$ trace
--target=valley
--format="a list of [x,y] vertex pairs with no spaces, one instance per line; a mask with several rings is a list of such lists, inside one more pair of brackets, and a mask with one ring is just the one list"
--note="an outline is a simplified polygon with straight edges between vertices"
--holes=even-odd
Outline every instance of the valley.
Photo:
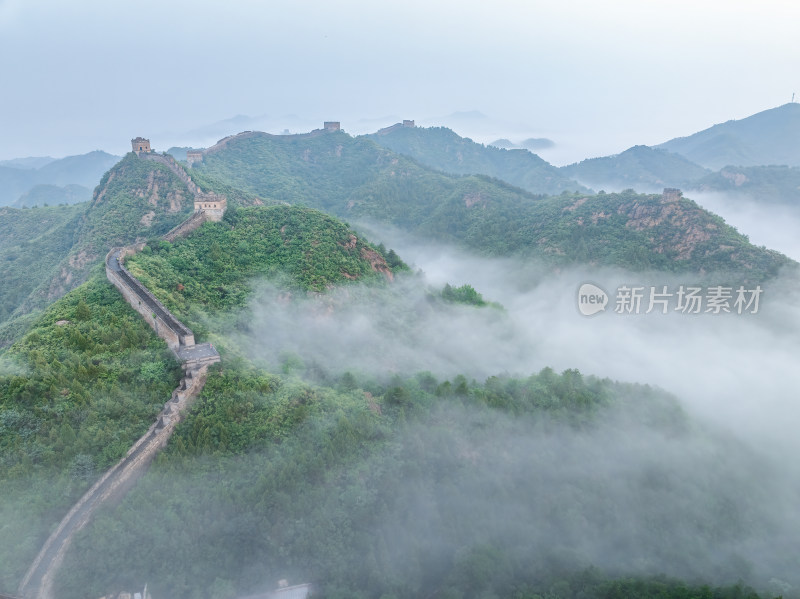
[[[357,138],[338,130],[286,136],[247,131],[204,150],[192,164],[165,156],[126,155],[103,176],[89,204],[3,210],[1,247],[9,273],[27,272],[8,294],[0,368],[0,540],[0,588],[31,597],[96,598],[146,584],[152,596],[235,598],[311,581],[321,597],[640,596],[792,597],[797,584],[791,548],[799,530],[792,513],[800,472],[783,457],[794,454],[795,388],[797,265],[792,258],[751,241],[684,190],[591,192],[534,156],[484,147],[441,129],[404,128]],[[588,319],[576,310],[575,290],[587,280],[611,292],[628,285],[676,288],[683,285],[763,287],[759,314],[627,314],[613,310]],[[656,172],[671,163],[706,178],[711,176],[656,149],[632,153]],[[196,335],[219,354],[181,371]],[[400,131],[413,157],[378,144]],[[107,487],[125,479],[127,492],[103,501]],[[452,165],[457,152],[473,154],[460,173]],[[227,209],[210,219],[197,216],[223,202]],[[61,545],[57,568],[41,568]],[[521,179],[501,180],[504,167]]]

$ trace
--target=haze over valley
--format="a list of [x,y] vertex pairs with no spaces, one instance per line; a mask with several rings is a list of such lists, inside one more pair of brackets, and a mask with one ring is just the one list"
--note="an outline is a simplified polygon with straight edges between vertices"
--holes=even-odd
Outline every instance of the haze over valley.
[[800,106],[793,94],[800,51],[793,3],[574,2],[569,4],[472,2],[210,3],[62,4],[0,0],[0,51],[7,57],[0,112],[0,599],[469,599],[800,598],[800,397]]

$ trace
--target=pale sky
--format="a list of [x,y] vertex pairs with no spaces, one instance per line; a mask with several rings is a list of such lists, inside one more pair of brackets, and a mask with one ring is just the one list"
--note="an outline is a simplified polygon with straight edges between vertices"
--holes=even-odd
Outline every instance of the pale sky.
[[[558,148],[542,155],[556,164],[620,152],[634,144],[654,144],[786,103],[800,88],[800,4],[794,0],[667,0],[493,0],[341,0],[228,0],[224,2],[169,0],[110,2],[106,0],[0,0],[0,53],[2,81],[0,92],[0,159],[34,155],[61,156],[102,149],[119,155],[130,149],[130,137],[148,136],[158,151],[173,145],[212,143],[223,134],[261,126],[271,132],[307,130],[337,119],[350,134],[369,132],[407,117],[423,125],[450,124],[458,133],[486,143],[502,136],[518,141],[531,136],[553,138]],[[240,114],[259,118],[231,124],[229,130],[197,131]],[[479,110],[487,119],[447,121],[447,114]]]

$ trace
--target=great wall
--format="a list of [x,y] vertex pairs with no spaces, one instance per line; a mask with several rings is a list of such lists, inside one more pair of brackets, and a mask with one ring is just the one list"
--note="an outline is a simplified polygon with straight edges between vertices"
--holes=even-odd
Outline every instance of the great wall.
[[[74,535],[84,527],[103,503],[120,499],[145,471],[159,450],[165,446],[175,428],[196,396],[201,392],[206,379],[208,365],[221,361],[218,351],[209,343],[196,344],[193,332],[176,318],[148,289],[124,267],[124,258],[142,250],[144,243],[140,242],[129,246],[112,248],[105,258],[106,277],[120,291],[124,298],[148,323],[181,363],[184,373],[179,385],[145,434],[135,442],[122,459],[102,476],[80,499],[64,517],[46,541],[19,585],[18,594],[25,599],[55,599],[53,592],[54,579]],[[148,140],[137,138],[132,141],[134,151],[141,158],[151,160],[164,165],[183,181],[194,196],[195,213],[161,238],[171,242],[190,233],[207,221],[220,221],[228,204],[225,197],[201,191],[184,170],[172,157],[152,153]]]

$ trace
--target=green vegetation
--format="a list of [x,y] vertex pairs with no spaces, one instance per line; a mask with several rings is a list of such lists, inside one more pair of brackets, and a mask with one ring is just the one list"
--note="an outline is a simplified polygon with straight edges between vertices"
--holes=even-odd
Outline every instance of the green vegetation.
[[[111,247],[128,244],[139,235],[160,236],[187,218],[193,211],[193,197],[184,183],[162,164],[139,158],[130,152],[116,165],[103,176],[89,210],[79,232],[81,244],[76,244],[76,250],[91,251],[92,255],[104,256]],[[145,218],[152,212],[152,219]]]
[[127,261],[128,268],[162,301],[179,315],[187,315],[190,305],[200,306],[213,311],[224,311],[243,306],[254,278],[286,276],[289,290],[323,291],[338,283],[356,279],[381,279],[384,273],[408,268],[395,256],[395,264],[391,269],[383,254],[353,233],[345,224],[316,210],[289,206],[230,208],[222,223],[207,223],[189,237],[173,243],[155,242]]
[[[672,397],[657,389],[547,369],[527,377],[502,374],[479,382],[461,374],[444,381],[431,374],[331,372],[287,353],[279,373],[264,371],[232,350],[212,369],[200,398],[151,469],[118,505],[107,506],[76,538],[56,581],[58,597],[78,599],[148,584],[154,596],[226,599],[272,588],[279,579],[316,582],[322,597],[346,598],[631,597],[756,599],[755,591],[742,585],[714,588],[653,575],[661,573],[693,580],[752,582],[750,556],[760,559],[758,573],[797,571],[768,507],[774,490],[770,472],[750,448],[689,420]],[[407,267],[393,251],[369,245],[344,224],[316,209],[393,224],[426,238],[452,242],[490,254],[535,257],[555,266],[577,263],[672,271],[746,271],[751,278],[767,277],[791,260],[758,247],[686,198],[675,202],[633,193],[539,197],[488,176],[451,177],[342,132],[303,136],[235,138],[191,171],[198,184],[227,194],[232,205],[221,223],[207,223],[187,238],[171,244],[154,239],[189,214],[191,197],[184,184],[163,166],[128,155],[104,177],[89,207],[24,210],[42,213],[43,238],[57,252],[69,250],[59,267],[78,278],[114,246],[144,235],[152,238],[146,249],[127,261],[131,271],[201,337],[224,335],[223,327],[244,328],[253,281],[267,277],[280,287],[283,299],[318,294],[354,279],[378,282]],[[164,345],[106,281],[97,266],[89,282],[63,296],[38,316],[11,322],[21,339],[0,357],[0,588],[14,588],[50,530],[82,492],[145,431],[179,380],[179,368]],[[473,286],[444,287],[437,309],[471,311],[450,304],[487,305]],[[37,220],[15,214],[0,252],[21,247]],[[398,331],[425,306],[383,306]],[[38,285],[52,296],[72,285],[64,273]],[[71,244],[60,236],[73,221],[77,225]],[[297,205],[247,206],[261,202]]]
[[561,171],[568,176],[592,186],[597,189],[615,190],[633,188],[641,192],[659,192],[665,187],[688,189],[699,179],[709,174],[708,170],[678,155],[665,150],[655,149],[645,146],[635,146],[617,155],[588,159],[581,162],[562,167]]
[[476,291],[471,285],[467,284],[453,288],[450,284],[446,284],[441,293],[441,297],[448,302],[459,303],[481,307],[492,305],[484,300],[481,294]]
[[19,198],[13,205],[20,208],[38,206],[51,206],[65,204],[69,205],[89,201],[92,196],[92,190],[86,187],[75,184],[69,184],[63,187],[50,184],[38,184],[19,197]]
[[0,208],[0,279],[3,283],[0,287],[0,323],[7,321],[18,307],[26,300],[39,284],[55,275],[61,260],[69,253],[74,241],[74,231],[86,209],[86,205],[27,209]]
[[32,561],[51,528],[96,478],[124,455],[128,448],[150,425],[178,383],[179,367],[165,346],[98,271],[91,281],[67,294],[39,315],[25,336],[2,356],[0,363],[0,549],[0,588],[13,589]]
[[[748,523],[730,517],[759,499],[759,494],[709,489],[706,473],[729,476],[742,464],[740,449],[728,447],[712,454],[691,452],[697,471],[680,472],[680,489],[667,491],[663,481],[679,474],[656,461],[623,485],[631,496],[608,493],[609,480],[590,473],[607,459],[612,463],[634,449],[637,428],[657,446],[693,447],[710,433],[695,430],[670,397],[647,387],[617,384],[567,371],[559,375],[548,369],[525,379],[493,377],[481,384],[461,376],[442,382],[428,373],[382,385],[347,373],[321,387],[260,372],[235,361],[214,369],[198,403],[157,463],[117,508],[108,510],[78,537],[57,582],[59,597],[71,599],[139,585],[144,579],[158,596],[230,598],[272,588],[278,579],[316,582],[322,597],[420,597],[435,592],[442,597],[533,597],[541,595],[611,597],[645,596],[756,597],[748,588],[710,589],[646,575],[676,561],[700,574],[707,565],[704,543],[739,537],[765,525],[758,518]],[[635,578],[613,580],[595,570],[581,572],[603,556],[576,550],[576,539],[626,529],[631,520],[648,522],[634,533],[637,551],[615,555],[617,571],[643,571]],[[703,496],[678,517],[655,499],[666,492]],[[564,478],[561,468],[577,468],[582,473]],[[626,432],[621,436],[614,423],[622,415]],[[721,575],[735,579],[740,572],[728,570]],[[693,523],[695,517],[704,523],[701,531]]]
[[378,133],[368,136],[378,144],[393,151],[410,157],[429,167],[452,174],[463,175],[481,174],[503,180],[535,194],[558,194],[564,191],[588,192],[586,188],[575,181],[573,175],[561,171],[536,155],[524,149],[504,149],[496,142],[491,146],[485,146],[461,137],[451,130],[443,127],[422,128],[418,127],[411,128],[401,127],[385,133]]
[[710,174],[696,182],[695,188],[702,191],[716,191],[723,192],[728,196],[749,198],[761,203],[772,203],[788,205],[795,207],[800,206],[800,168],[783,166],[752,166],[748,167],[726,167],[716,173]]
[[[76,192],[76,185],[87,190],[93,189],[102,176],[119,158],[101,151],[94,151],[83,155],[71,156],[57,160],[29,161],[10,161],[0,167],[0,206],[11,205],[37,186],[44,185],[49,187],[48,197],[60,197],[52,195],[54,186],[65,188],[63,193]],[[42,199],[41,194],[44,190],[40,189],[35,192]],[[30,205],[30,198],[25,201],[25,205]],[[25,168],[18,168],[19,164]],[[89,198],[85,197],[80,202]]]
[[71,207],[20,209],[2,208],[0,215],[0,273],[5,283],[0,290],[0,329],[0,344],[7,345],[17,339],[31,320],[23,316],[35,312],[86,280],[91,267],[101,261],[111,247],[131,243],[138,237],[148,237],[163,234],[186,218],[193,210],[193,198],[184,184],[167,168],[162,165],[141,159],[130,153],[105,174],[94,194],[92,202]]
[[225,147],[206,157],[203,165],[191,171],[213,188],[214,181],[223,181],[264,198],[311,205],[341,217],[371,220],[394,225],[424,239],[457,244],[483,254],[535,258],[553,266],[579,264],[620,266],[633,270],[660,270],[695,273],[722,270],[752,280],[773,276],[781,266],[793,263],[783,255],[753,246],[719,218],[687,200],[665,206],[660,196],[635,194],[631,189],[619,194],[535,196],[503,182],[483,176],[456,177],[438,173],[378,147],[365,139],[333,134],[280,137],[263,134],[230,140]]

